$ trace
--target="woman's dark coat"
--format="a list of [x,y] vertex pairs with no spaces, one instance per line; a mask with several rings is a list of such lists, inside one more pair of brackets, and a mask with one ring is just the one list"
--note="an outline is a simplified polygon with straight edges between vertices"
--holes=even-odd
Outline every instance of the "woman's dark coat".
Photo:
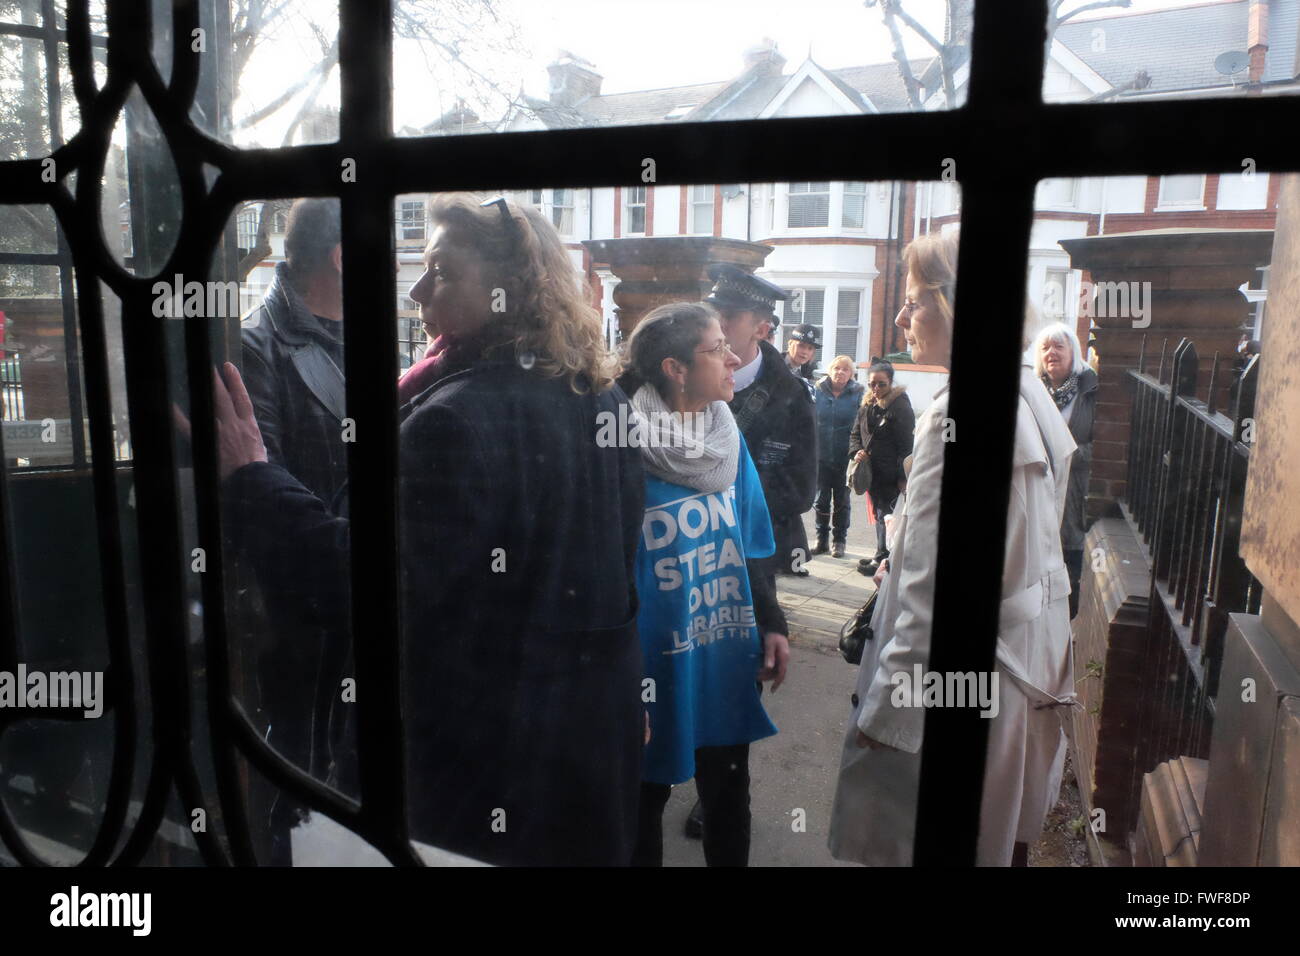
[[[643,513],[644,478],[638,449],[597,447],[598,413],[617,415],[622,391],[578,395],[563,381],[510,361],[481,361],[440,380],[403,409],[399,487],[405,729],[411,834],[415,839],[498,864],[626,864],[635,841],[643,727],[633,567]],[[252,464],[232,474],[226,489],[237,545],[290,594],[304,586],[325,619],[348,622],[346,576],[349,526],[276,465]],[[326,594],[319,589],[332,579],[341,583]]]
[[1079,375],[1078,391],[1067,424],[1078,447],[1076,454],[1072,455],[1064,516],[1061,531],[1062,548],[1065,552],[1082,550],[1087,525],[1085,516],[1098,388],[1098,375],[1090,368],[1085,368]]
[[850,434],[853,430],[865,390],[863,386],[850,378],[838,398],[831,393],[829,376],[817,384],[814,390],[814,397],[817,421],[819,461],[829,467],[847,468]]
[[860,408],[849,439],[848,456],[853,457],[860,450],[868,448],[871,473],[868,490],[873,496],[890,500],[898,494],[899,482],[905,480],[903,462],[912,453],[915,427],[915,416],[904,384],[893,384],[883,399],[877,399],[873,393]]

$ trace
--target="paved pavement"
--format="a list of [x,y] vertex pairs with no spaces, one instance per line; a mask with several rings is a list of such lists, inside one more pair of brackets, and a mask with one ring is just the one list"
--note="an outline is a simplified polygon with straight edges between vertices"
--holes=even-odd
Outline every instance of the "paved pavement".
[[[791,659],[786,682],[776,694],[764,693],[764,704],[780,733],[751,747],[752,866],[854,866],[831,858],[827,845],[829,816],[858,669],[844,662],[837,647],[840,626],[867,598],[875,585],[856,571],[857,559],[875,554],[875,528],[867,523],[864,499],[855,496],[845,559],[821,555],[808,562],[808,578],[778,577],[778,593],[791,628]],[[1087,866],[1083,841],[1067,822],[1082,812],[1072,772],[1068,770],[1061,799],[1049,820],[1043,839],[1031,849],[1030,861],[1033,866]],[[674,788],[664,815],[664,866],[704,866],[702,843],[683,836],[683,824],[696,798],[693,782]],[[803,809],[805,830],[795,830],[797,809]],[[815,540],[812,514],[805,516],[810,542]]]

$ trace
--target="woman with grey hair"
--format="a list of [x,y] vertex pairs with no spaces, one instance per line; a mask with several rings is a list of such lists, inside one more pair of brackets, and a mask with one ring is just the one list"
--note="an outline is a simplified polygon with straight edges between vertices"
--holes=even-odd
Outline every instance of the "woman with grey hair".
[[1061,527],[1061,545],[1071,584],[1069,604],[1071,620],[1077,615],[1086,526],[1085,506],[1089,476],[1099,376],[1085,363],[1077,335],[1066,325],[1058,322],[1047,325],[1037,333],[1031,348],[1035,372],[1043,382],[1067,424],[1078,449],[1071,462],[1065,511]]

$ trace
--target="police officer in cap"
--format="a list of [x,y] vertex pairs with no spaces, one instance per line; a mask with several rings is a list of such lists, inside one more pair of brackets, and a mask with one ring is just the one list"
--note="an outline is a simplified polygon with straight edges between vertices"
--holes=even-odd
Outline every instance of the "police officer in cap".
[[787,344],[786,363],[791,372],[804,381],[813,395],[813,386],[815,349],[820,345],[819,331],[816,326],[809,324],[800,324],[789,333]]
[[706,300],[720,310],[722,333],[743,365],[734,373],[735,394],[730,406],[754,460],[766,497],[777,545],[774,573],[808,575],[803,564],[809,557],[807,537],[801,516],[813,506],[817,468],[815,411],[810,390],[790,370],[780,352],[767,341],[768,334],[780,321],[774,314],[775,302],[790,299],[789,291],[732,265],[724,264],[710,268],[709,273],[715,284]]

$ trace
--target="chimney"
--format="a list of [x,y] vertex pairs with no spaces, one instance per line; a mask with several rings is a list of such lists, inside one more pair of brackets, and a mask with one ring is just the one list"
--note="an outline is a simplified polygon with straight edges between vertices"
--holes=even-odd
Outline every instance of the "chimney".
[[457,99],[454,107],[439,119],[438,125],[445,127],[463,127],[479,123],[479,115],[462,99]]
[[786,60],[777,50],[775,40],[765,36],[758,45],[751,47],[744,52],[743,57],[744,68],[747,72],[753,71],[759,76],[780,76]]
[[1248,15],[1248,28],[1247,51],[1250,57],[1249,72],[1249,83],[1258,85],[1263,78],[1268,47],[1268,8],[1265,0],[1251,0]]
[[552,104],[563,107],[573,107],[592,97],[599,96],[603,77],[594,71],[594,65],[566,51],[561,51],[557,60],[548,66],[548,73],[550,78],[549,99]]

